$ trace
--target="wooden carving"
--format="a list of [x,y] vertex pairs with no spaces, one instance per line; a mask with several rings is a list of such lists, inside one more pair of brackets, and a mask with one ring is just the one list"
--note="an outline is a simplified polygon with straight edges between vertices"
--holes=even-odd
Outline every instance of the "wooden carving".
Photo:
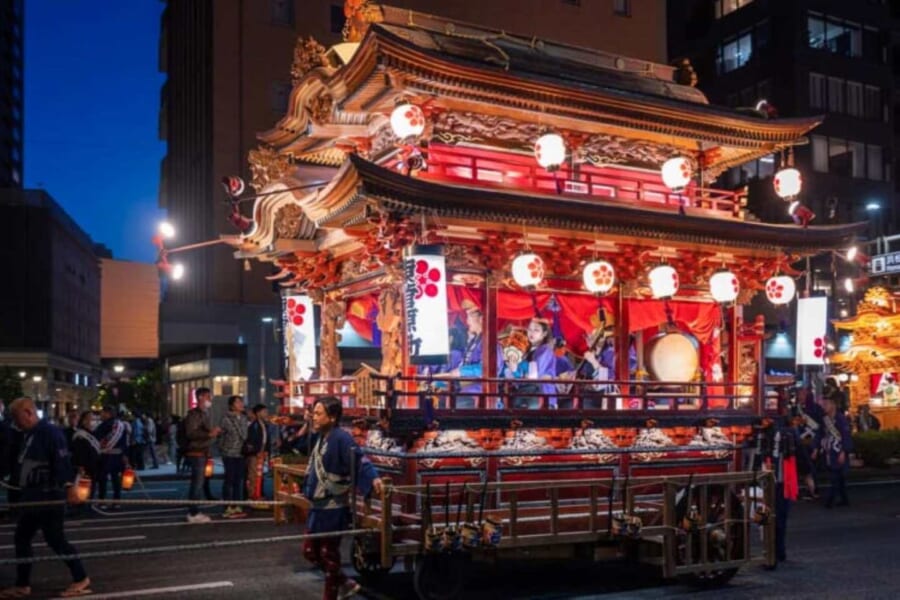
[[[519,121],[507,117],[467,112],[447,111],[436,113],[433,118],[433,128],[434,138],[447,144],[480,144],[531,152],[535,141],[544,131],[542,126],[536,123]],[[635,164],[658,167],[678,152],[674,147],[657,144],[610,134],[593,134],[578,137],[578,146],[575,152],[576,160],[603,167],[614,164]]]
[[252,177],[251,186],[258,192],[270,183],[279,181],[293,171],[294,165],[291,156],[279,154],[274,148],[266,146],[260,146],[255,150],[251,150],[248,155]]
[[390,286],[383,289],[378,300],[378,315],[375,321],[382,333],[382,356],[381,373],[385,375],[395,375],[402,372],[403,358],[403,334],[402,327],[403,317],[402,296],[398,286]]
[[376,210],[368,217],[368,221],[373,227],[368,230],[362,241],[369,261],[382,265],[396,264],[401,260],[403,250],[415,240],[416,234],[416,228],[407,217],[401,217],[382,211]]
[[368,0],[345,0],[344,7],[345,24],[342,33],[345,42],[360,42],[363,38],[368,30],[370,24],[380,22],[384,19],[380,7],[375,3]]
[[291,70],[292,82],[294,86],[298,85],[308,72],[318,67],[328,66],[326,55],[326,48],[311,36],[305,39],[301,36],[297,40],[294,51],[294,55]]
[[280,265],[291,273],[291,277],[280,282],[281,287],[290,287],[295,286],[300,290],[306,290],[319,289],[336,283],[340,277],[339,270],[340,262],[333,259],[329,252],[321,252],[313,256],[296,257],[288,260],[282,259]]
[[325,379],[334,379],[342,377],[343,368],[338,346],[341,339],[340,330],[344,326],[346,319],[346,302],[339,300],[326,300],[322,307],[322,316],[320,348],[320,378]]
[[275,231],[278,238],[285,239],[297,239],[300,235],[304,221],[304,213],[301,207],[296,204],[289,204],[282,207],[277,211],[275,219]]
[[328,92],[323,92],[312,98],[307,105],[307,109],[314,122],[321,124],[329,121],[334,107],[334,99]]

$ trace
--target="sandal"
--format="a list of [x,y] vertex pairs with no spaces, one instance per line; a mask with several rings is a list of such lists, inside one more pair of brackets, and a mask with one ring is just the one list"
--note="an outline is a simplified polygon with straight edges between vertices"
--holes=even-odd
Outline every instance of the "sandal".
[[30,586],[17,587],[11,587],[0,590],[0,599],[25,598],[31,596],[31,590]]
[[91,583],[90,579],[86,577],[86,578],[78,582],[74,582],[64,591],[59,595],[62,597],[73,597],[91,594],[92,592],[90,588]]

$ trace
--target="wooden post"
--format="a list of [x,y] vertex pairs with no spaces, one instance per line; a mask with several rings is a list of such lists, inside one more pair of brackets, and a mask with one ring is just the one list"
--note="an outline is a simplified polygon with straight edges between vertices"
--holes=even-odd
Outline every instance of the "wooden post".
[[380,496],[382,515],[381,523],[380,556],[382,569],[390,569],[393,563],[391,551],[392,541],[392,529],[391,525],[392,515],[391,482],[389,478],[384,478],[382,490]]

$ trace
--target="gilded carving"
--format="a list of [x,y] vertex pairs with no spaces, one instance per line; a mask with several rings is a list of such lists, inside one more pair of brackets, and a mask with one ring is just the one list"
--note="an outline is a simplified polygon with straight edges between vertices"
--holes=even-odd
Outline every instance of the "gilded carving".
[[382,265],[391,265],[400,261],[403,250],[415,240],[416,234],[416,228],[407,217],[400,217],[377,209],[367,219],[372,226],[361,240],[365,248],[367,258],[372,262]]
[[403,334],[401,325],[403,312],[402,303],[402,296],[398,286],[389,286],[382,290],[378,300],[378,315],[375,321],[382,333],[382,358],[381,373],[385,375],[395,375],[402,372],[403,350],[402,344]]
[[278,238],[285,239],[295,239],[299,237],[304,219],[304,213],[301,207],[296,204],[289,204],[281,207],[277,212],[275,219],[275,231]]
[[[434,114],[434,138],[447,144],[471,143],[531,151],[535,140],[544,132],[540,124],[519,121],[506,117],[466,112],[447,111]],[[676,148],[609,134],[591,134],[583,138],[575,149],[575,158],[599,166],[618,164],[636,164],[657,167],[676,154]]]
[[698,83],[698,78],[697,74],[688,58],[683,58],[679,60],[674,73],[674,79],[677,84],[693,87],[696,87]]
[[329,121],[334,107],[334,99],[329,93],[323,92],[310,100],[307,107],[310,115],[314,122],[321,124]]
[[345,0],[344,7],[344,15],[346,19],[342,33],[344,42],[360,42],[366,34],[371,23],[381,22],[383,18],[380,7],[375,3],[368,0]]
[[251,185],[258,192],[270,183],[278,181],[290,173],[294,168],[291,156],[279,154],[273,147],[261,146],[249,152],[248,157],[252,178]]
[[346,302],[338,300],[328,300],[323,304],[322,311],[320,358],[320,379],[335,379],[341,377],[343,368],[338,346],[341,339],[340,329],[344,326],[346,319]]
[[326,48],[311,36],[305,39],[299,36],[295,47],[293,61],[291,69],[292,83],[296,86],[308,72],[318,67],[328,66],[326,55]]

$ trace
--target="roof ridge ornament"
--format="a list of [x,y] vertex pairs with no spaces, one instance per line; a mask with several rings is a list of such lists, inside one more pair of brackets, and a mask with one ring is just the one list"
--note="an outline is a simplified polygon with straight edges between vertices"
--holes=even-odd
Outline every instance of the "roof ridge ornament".
[[384,18],[382,7],[378,4],[369,0],[345,0],[344,5],[344,9],[345,23],[342,32],[344,42],[360,42],[367,32],[371,24],[382,22]]
[[294,51],[293,61],[291,69],[292,85],[297,86],[309,72],[316,68],[329,66],[327,55],[327,49],[312,36],[308,36],[305,40],[302,36],[298,36]]

